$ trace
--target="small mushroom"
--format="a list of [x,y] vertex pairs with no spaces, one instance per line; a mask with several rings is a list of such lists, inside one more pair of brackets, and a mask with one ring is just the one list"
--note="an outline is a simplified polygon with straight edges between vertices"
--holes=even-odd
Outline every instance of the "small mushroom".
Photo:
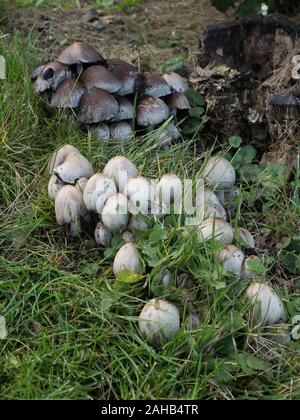
[[66,64],[71,65],[79,63],[103,63],[105,60],[101,54],[93,47],[84,42],[75,42],[63,50],[60,54],[57,59],[60,62]]
[[53,153],[52,157],[49,161],[47,169],[49,174],[52,174],[53,170],[64,162],[67,156],[71,153],[76,153],[81,154],[79,150],[75,147],[71,145],[67,144],[66,144]]
[[123,143],[127,141],[132,137],[133,133],[132,127],[131,126],[128,122],[124,121],[120,121],[110,125],[110,138],[119,143]]
[[82,177],[90,178],[93,174],[93,168],[90,162],[81,154],[77,152],[71,152],[66,156],[64,161],[58,166],[54,169],[54,173],[64,182],[70,184],[74,184],[76,180]]
[[83,71],[80,77],[80,81],[86,89],[99,88],[107,92],[114,93],[118,91],[122,87],[122,82],[110,71],[102,65],[96,65],[89,67]]
[[48,194],[50,198],[51,201],[55,201],[55,199],[58,193],[66,184],[62,181],[55,175],[52,175],[50,178],[48,185]]
[[54,92],[61,83],[65,80],[73,78],[73,74],[69,67],[62,63],[57,61],[52,61],[54,62],[50,62],[44,66],[41,72],[37,77],[34,83],[34,88],[37,93],[43,93],[51,88]]
[[227,245],[223,250],[219,252],[216,258],[217,261],[221,263],[225,271],[231,273],[235,274],[237,276],[241,277],[242,269],[243,264],[245,256],[243,252],[235,246],[233,245]]
[[120,193],[115,193],[117,194],[110,195],[106,201],[103,208],[102,215],[102,221],[105,226],[112,232],[120,232],[124,230],[127,226],[129,220],[128,207],[128,201],[126,196]]
[[175,114],[177,110],[187,110],[191,108],[191,107],[186,96],[182,93],[174,92],[169,96],[167,97],[166,101],[168,106],[171,111],[175,111]]
[[163,269],[159,274],[157,279],[157,283],[167,288],[171,286],[173,282],[172,275],[169,269]]
[[103,170],[104,174],[112,178],[116,184],[119,192],[123,193],[125,186],[129,178],[137,176],[138,172],[136,167],[132,161],[125,157],[121,156],[116,156],[108,161]]
[[198,230],[198,235],[199,239],[204,241],[208,240],[213,239],[219,240],[221,242],[225,245],[230,245],[233,241],[233,230],[231,226],[227,222],[220,218],[210,218],[212,217],[206,219],[199,225]]
[[106,248],[110,246],[112,238],[112,234],[111,231],[100,222],[98,222],[96,226],[94,234],[95,240],[97,243],[98,244]]
[[86,185],[83,193],[83,197],[86,207],[89,211],[93,211],[101,215],[106,201],[109,197],[117,192],[116,186],[113,180],[108,176],[102,173],[96,173],[89,179]]
[[118,97],[116,98],[119,107],[117,115],[112,119],[112,121],[116,121],[129,120],[133,119],[135,116],[135,111],[133,105],[129,99],[125,97]]
[[129,178],[125,186],[124,190],[124,194],[128,197],[129,205],[129,212],[135,215],[140,213],[143,214],[148,214],[151,203],[155,201],[155,192],[154,188],[147,179],[141,176],[137,176]]
[[169,109],[165,102],[159,98],[151,96],[147,96],[143,98],[138,102],[137,111],[137,121],[138,125],[147,127],[152,126],[159,124],[168,118],[169,114]]
[[171,93],[171,89],[167,82],[164,79],[164,78],[157,74],[148,72],[144,72],[144,83],[145,87],[144,90],[144,94],[156,97],[160,97],[168,95]]
[[51,61],[47,60],[40,63],[32,70],[30,77],[31,81],[34,82],[37,78],[37,77],[41,75],[45,66],[46,65]]
[[122,86],[120,88],[117,93],[118,95],[123,96],[134,93],[137,90],[140,76],[133,66],[126,62],[122,60],[116,59],[108,59],[107,62],[108,69],[113,72],[116,77],[122,82]]
[[64,80],[58,87],[55,93],[52,98],[51,102],[51,106],[61,108],[77,108],[82,95],[84,94],[84,89],[80,83],[80,82],[74,79]]
[[225,191],[229,190],[233,187],[235,182],[236,176],[235,170],[229,161],[223,157],[211,157],[206,164],[204,168],[203,175],[205,179],[206,184],[214,188],[217,195],[222,204],[225,202]]
[[70,225],[71,236],[75,237],[79,235],[81,231],[81,223],[80,219],[87,216],[87,211],[83,201],[83,197],[81,192],[74,186],[70,185],[65,185],[58,193],[55,200],[55,211],[57,223],[60,225],[64,225],[65,224]]
[[112,119],[118,114],[118,104],[115,98],[109,93],[101,89],[97,88],[93,88],[83,94],[79,103],[78,110],[78,120],[83,123],[90,124],[96,123]]
[[255,320],[260,324],[267,325],[271,325],[275,324],[280,320],[286,320],[286,316],[282,301],[272,288],[266,284],[256,282],[249,286],[246,292],[246,296],[250,301],[253,307],[253,316]]
[[237,230],[237,237],[238,239],[245,247],[254,249],[255,247],[255,242],[253,237],[251,233],[246,229],[239,227]]
[[182,93],[189,89],[187,79],[184,78],[177,73],[173,72],[168,72],[162,75],[163,78],[171,88],[173,91]]
[[176,284],[179,289],[190,289],[194,287],[195,285],[195,281],[193,276],[189,273],[182,273],[177,277],[176,282]]
[[159,199],[164,205],[165,208],[170,209],[170,205],[173,204],[177,207],[181,205],[183,190],[182,182],[178,176],[174,174],[170,173],[168,174],[164,174],[156,185],[156,193]]
[[139,316],[139,320],[138,322],[141,335],[154,347],[159,348],[167,342],[172,340],[177,334],[180,328],[180,316],[177,307],[171,303],[161,299],[151,299],[144,307]]
[[143,274],[143,267],[141,263],[139,254],[136,247],[133,243],[127,243],[121,247],[117,253],[114,260],[113,266],[113,270],[116,277],[123,271],[126,270],[132,271],[137,274]]
[[100,141],[108,141],[110,138],[110,132],[109,127],[107,123],[102,123],[99,125],[93,125],[88,128],[88,131],[91,136],[91,137],[95,138]]

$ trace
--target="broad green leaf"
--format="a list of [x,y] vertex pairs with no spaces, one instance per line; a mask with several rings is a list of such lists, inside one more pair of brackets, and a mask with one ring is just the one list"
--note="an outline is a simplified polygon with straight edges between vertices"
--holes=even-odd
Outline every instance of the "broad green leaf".
[[189,115],[192,117],[197,118],[201,118],[201,117],[204,112],[204,108],[202,107],[196,107],[189,109]]
[[239,148],[241,145],[243,141],[241,137],[239,136],[234,136],[230,137],[228,141],[231,147],[235,148]]
[[203,96],[199,93],[191,89],[188,89],[185,93],[185,95],[187,98],[191,107],[201,107],[205,106],[205,100]]

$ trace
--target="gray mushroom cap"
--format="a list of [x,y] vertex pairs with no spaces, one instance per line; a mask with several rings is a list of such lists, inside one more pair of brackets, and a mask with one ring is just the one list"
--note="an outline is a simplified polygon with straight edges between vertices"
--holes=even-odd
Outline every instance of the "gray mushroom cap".
[[185,92],[189,88],[187,80],[181,76],[177,73],[173,72],[168,72],[162,75],[162,76],[166,83],[171,87],[173,91],[178,92]]
[[173,92],[166,100],[167,103],[171,111],[175,110],[176,111],[178,109],[183,110],[190,109],[191,107],[186,97],[183,93],[175,92]]
[[159,75],[154,73],[146,72],[144,74],[144,83],[145,87],[144,90],[144,94],[156,97],[160,97],[168,95],[171,93],[171,89],[167,82]]
[[37,77],[34,83],[34,88],[37,93],[42,93],[50,89],[55,91],[60,84],[65,80],[72,79],[73,75],[69,67],[57,61],[53,61],[48,63],[42,68],[40,73]]
[[128,122],[124,121],[122,121],[111,124],[110,129],[110,138],[114,140],[119,143],[122,143],[130,139],[133,133],[133,131],[131,126]]
[[139,101],[137,108],[137,122],[140,126],[144,126],[146,127],[155,125],[159,124],[163,121],[168,118],[169,114],[169,109],[165,102],[159,98],[151,96],[147,96]]
[[116,99],[118,103],[119,109],[117,114],[112,120],[112,121],[116,121],[129,120],[134,118],[135,116],[135,110],[132,103],[131,102],[128,98],[124,97],[117,97]]
[[122,60],[118,59],[108,59],[107,62],[108,69],[113,72],[116,77],[122,82],[122,85],[118,92],[117,91],[118,95],[122,96],[134,93],[137,89],[139,84],[140,74],[136,71],[134,67],[128,63]]
[[61,83],[58,87],[51,101],[51,106],[62,108],[76,108],[80,101],[81,97],[84,93],[84,89],[78,80],[70,79],[71,80],[66,80]]
[[80,63],[89,63],[104,62],[105,60],[101,54],[93,47],[84,42],[75,42],[63,50],[56,59],[62,63],[70,65]]
[[83,71],[80,77],[80,81],[86,89],[91,89],[95,87],[111,93],[117,92],[122,86],[122,82],[110,71],[102,65],[96,65],[89,67]]
[[78,109],[78,119],[80,122],[89,124],[96,123],[111,119],[117,115],[119,109],[118,104],[114,97],[110,93],[98,88],[94,88],[86,92],[81,98]]

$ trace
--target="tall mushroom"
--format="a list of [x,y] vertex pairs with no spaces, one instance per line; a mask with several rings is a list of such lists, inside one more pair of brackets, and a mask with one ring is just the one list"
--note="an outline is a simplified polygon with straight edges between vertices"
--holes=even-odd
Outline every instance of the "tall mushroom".
[[126,183],[129,178],[137,176],[138,172],[136,167],[132,161],[127,158],[123,156],[116,156],[108,161],[103,170],[104,174],[112,178],[116,184],[119,192],[124,193],[124,188]]
[[86,207],[89,211],[93,211],[101,215],[106,201],[109,197],[117,192],[116,186],[112,178],[102,173],[96,173],[89,179],[86,185],[83,193],[83,197]]

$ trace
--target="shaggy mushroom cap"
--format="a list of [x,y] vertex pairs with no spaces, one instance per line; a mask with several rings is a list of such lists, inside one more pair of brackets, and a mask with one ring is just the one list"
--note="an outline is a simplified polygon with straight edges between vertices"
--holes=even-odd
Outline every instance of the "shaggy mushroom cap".
[[93,47],[84,42],[75,42],[69,46],[62,51],[59,55],[57,59],[59,62],[70,65],[81,63],[94,63],[98,62],[101,63],[105,61],[102,55]]
[[83,123],[90,124],[96,123],[104,121],[109,120],[115,117],[118,113],[119,108],[116,100],[110,93],[98,88],[94,88],[86,92],[85,92],[81,98],[78,109],[78,120]]
[[129,212],[134,215],[139,214],[148,214],[151,207],[151,203],[155,202],[155,190],[154,188],[147,179],[141,176],[137,176],[129,178],[125,186],[124,191],[124,195],[128,196],[129,204]]
[[108,69],[113,72],[113,73],[122,83],[122,85],[117,93],[118,95],[123,96],[131,94],[135,92],[138,88],[138,84],[140,76],[133,66],[126,62],[122,60],[118,59],[108,59],[107,62]]
[[131,126],[128,122],[124,121],[119,121],[121,122],[117,122],[110,125],[110,138],[114,140],[119,143],[122,143],[127,141],[132,137],[133,133],[132,127]]
[[96,131],[97,133],[97,139],[99,140],[103,140],[108,141],[110,138],[110,130],[108,124],[104,123],[100,124]]
[[227,272],[232,273],[238,276],[241,276],[243,264],[245,257],[244,253],[234,245],[227,245],[223,250],[219,252],[216,258],[218,262],[220,262],[223,266],[224,270]]
[[104,174],[112,178],[116,184],[119,192],[123,193],[126,182],[129,178],[137,176],[138,172],[136,167],[132,161],[125,157],[121,156],[116,156],[108,161],[103,170]]
[[137,108],[137,121],[138,125],[147,127],[150,126],[154,126],[162,122],[167,119],[169,115],[169,111],[168,107],[164,101],[159,98],[151,96],[146,96],[139,101]]
[[183,190],[182,183],[180,179],[177,175],[171,173],[169,174],[164,174],[156,185],[155,190],[156,188],[156,194],[160,202],[162,202],[165,208],[169,209],[171,204],[175,204],[176,206],[180,206],[182,201],[182,196]]
[[57,223],[60,225],[64,225],[65,224],[70,225],[71,235],[74,237],[78,236],[81,230],[81,226],[80,219],[86,216],[87,212],[83,201],[83,197],[81,192],[74,186],[70,185],[65,185],[58,193],[55,200],[55,211]]
[[286,315],[282,301],[272,288],[266,284],[256,282],[249,286],[246,292],[246,296],[250,301],[253,307],[253,316],[256,321],[260,324],[267,325],[271,325],[275,324],[280,320],[286,320]]
[[167,342],[172,340],[177,334],[180,328],[180,317],[179,312],[176,306],[162,299],[151,299],[144,307],[140,314],[138,323],[140,332],[144,339],[145,339],[153,346],[159,348]]
[[117,115],[112,119],[112,121],[116,121],[129,120],[133,119],[135,116],[135,111],[133,105],[129,99],[125,97],[118,97],[116,98],[119,107]]
[[120,193],[115,193],[117,194],[110,195],[108,199],[107,199],[103,208],[102,215],[102,221],[105,226],[112,232],[121,232],[126,229],[129,220],[128,207],[128,202],[127,197]]
[[84,89],[80,83],[80,82],[74,79],[69,79],[71,80],[66,80],[61,83],[58,87],[55,93],[52,98],[51,102],[51,106],[61,108],[77,108],[81,98],[84,93]]
[[211,157],[206,164],[204,170],[203,175],[207,184],[217,189],[224,190],[229,189],[234,186],[236,175],[235,170],[229,161],[223,157]]
[[227,217],[226,212],[219,199],[216,194],[209,190],[203,188],[198,195],[197,193],[196,201],[196,205],[197,209],[204,218],[215,217],[224,219],[226,221]]
[[238,238],[243,244],[245,246],[248,248],[250,248],[254,249],[255,247],[255,242],[253,237],[251,233],[246,229],[239,227],[237,230],[237,236]]
[[233,230],[231,226],[227,222],[220,218],[210,218],[212,217],[206,219],[199,225],[198,230],[198,235],[199,239],[203,241],[213,239],[218,240],[224,244],[224,245],[228,245],[232,244],[233,240]]
[[100,222],[98,222],[96,226],[94,234],[95,240],[97,243],[98,244],[106,248],[110,246],[112,238],[112,234],[111,231]]
[[80,81],[86,89],[91,89],[95,87],[111,93],[117,92],[122,86],[122,82],[110,71],[105,67],[101,65],[95,65],[90,67],[89,67],[83,71],[80,77]]
[[37,77],[34,83],[34,88],[37,93],[42,93],[50,89],[55,91],[61,83],[65,80],[72,79],[73,75],[69,67],[62,63],[57,61],[53,61],[48,63],[42,68],[40,73]]
[[86,185],[83,193],[83,197],[86,208],[90,211],[93,211],[99,214],[101,214],[103,210],[105,202],[109,197],[117,192],[116,186],[112,178],[102,173],[96,173],[89,179]]
[[177,92],[182,93],[189,89],[187,79],[184,78],[177,73],[173,72],[168,72],[162,75],[163,78],[173,91]]
[[126,270],[132,271],[137,274],[143,274],[143,267],[141,262],[140,257],[135,244],[131,243],[127,243],[121,247],[117,253],[114,260],[113,266],[113,270],[116,277],[123,271]]
[[82,177],[90,178],[94,174],[93,168],[91,164],[84,156],[77,152],[72,152],[67,155],[62,163],[54,169],[54,173],[64,182],[70,184],[75,184],[76,180]]
[[51,201],[55,201],[55,199],[58,193],[65,185],[65,183],[59,179],[56,175],[52,175],[50,178],[48,185],[48,194]]
[[144,83],[145,87],[144,90],[144,94],[156,97],[160,97],[168,95],[172,92],[170,87],[164,79],[164,78],[157,74],[148,72],[144,72]]

